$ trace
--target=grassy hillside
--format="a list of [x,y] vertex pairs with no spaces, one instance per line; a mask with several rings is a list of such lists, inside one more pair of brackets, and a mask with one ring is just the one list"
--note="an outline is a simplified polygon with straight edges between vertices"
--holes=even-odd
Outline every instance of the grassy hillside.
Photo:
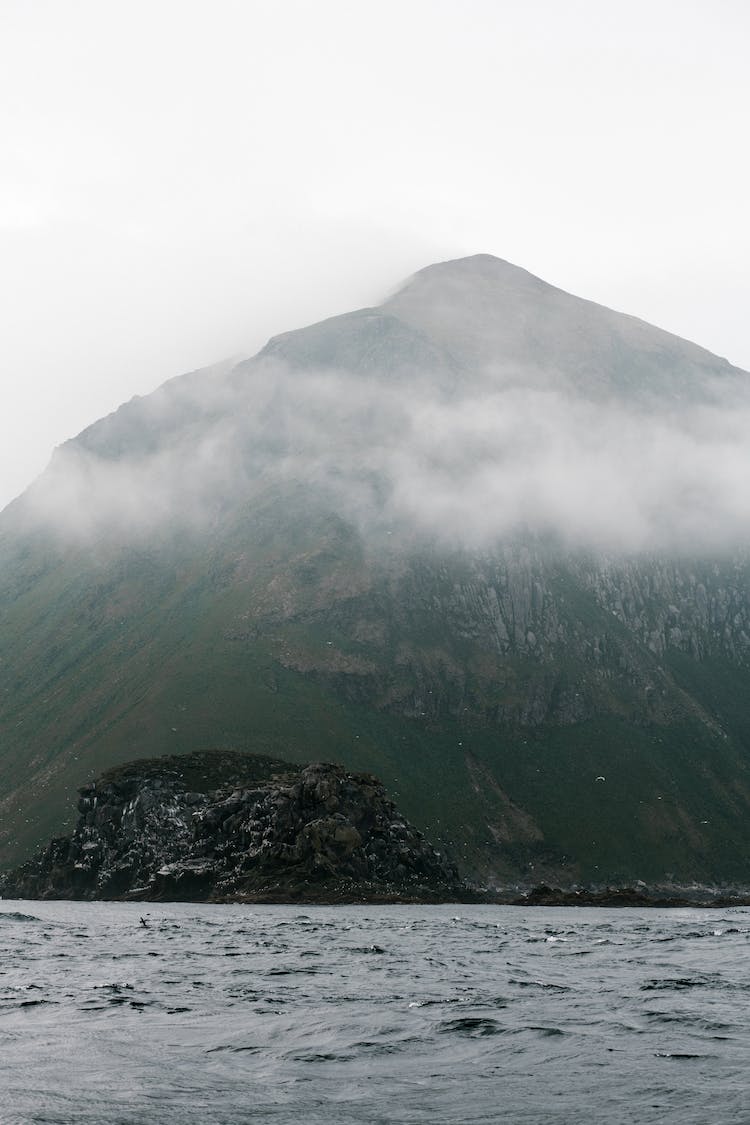
[[[2,599],[0,671],[3,757],[2,862],[8,866],[72,823],[76,788],[106,768],[131,759],[212,747],[251,750],[296,761],[333,760],[378,774],[408,815],[467,870],[498,879],[564,877],[570,879],[745,878],[750,831],[744,711],[722,670],[677,656],[668,671],[607,612],[560,559],[531,558],[522,551],[480,564],[461,553],[436,562],[422,552],[405,559],[367,554],[357,534],[335,517],[320,515],[284,524],[276,503],[234,516],[211,541],[166,536],[158,544],[92,554],[89,548],[62,552],[49,542],[47,566],[37,543],[32,574],[15,565],[15,588]],[[502,608],[504,588],[520,634],[501,651],[496,638],[502,614],[488,608],[492,589]],[[532,624],[540,636],[532,648],[525,639]],[[521,595],[536,585],[538,605]],[[592,637],[601,637],[594,660]],[[745,674],[735,668],[735,688]]]

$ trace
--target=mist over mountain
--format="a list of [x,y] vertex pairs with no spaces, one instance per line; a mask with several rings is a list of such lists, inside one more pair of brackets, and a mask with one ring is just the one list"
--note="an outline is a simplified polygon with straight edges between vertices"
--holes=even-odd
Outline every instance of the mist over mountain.
[[285,481],[311,485],[365,534],[404,527],[445,543],[484,547],[520,529],[554,537],[567,544],[620,551],[734,548],[743,541],[750,512],[748,426],[750,419],[750,376],[714,355],[643,322],[573,297],[499,259],[483,255],[426,268],[379,308],[361,310],[274,338],[253,360],[224,364],[172,380],[147,398],[135,399],[57,450],[52,467],[23,499],[31,511],[63,532],[96,534],[98,527],[123,524],[129,534],[148,533],[168,519],[209,524],[217,508]]
[[0,857],[9,864],[71,821],[75,787],[122,760],[214,747],[248,749],[301,761],[328,759],[380,774],[408,815],[469,871],[487,879],[702,879],[750,881],[745,856],[750,845],[749,710],[745,703],[750,655],[749,473],[750,376],[719,357],[636,319],[572,296],[499,259],[483,255],[427,267],[376,308],[359,310],[274,337],[255,358],[224,363],[171,380],[153,394],[132,400],[57,450],[46,473],[0,516]]

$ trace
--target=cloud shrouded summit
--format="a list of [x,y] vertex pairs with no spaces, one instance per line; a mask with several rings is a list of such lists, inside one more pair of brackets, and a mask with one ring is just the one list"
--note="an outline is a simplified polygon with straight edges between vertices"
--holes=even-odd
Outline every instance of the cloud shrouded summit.
[[133,535],[177,520],[200,526],[230,506],[293,487],[306,489],[366,532],[405,529],[454,544],[480,548],[521,529],[557,537],[569,545],[615,550],[720,549],[745,542],[750,521],[750,450],[745,439],[750,425],[750,376],[699,347],[639,320],[575,297],[500,259],[482,255],[426,267],[379,307],[353,312],[275,337],[255,358],[173,379],[152,395],[131,401],[58,450],[49,469],[14,508],[78,535],[112,526]]

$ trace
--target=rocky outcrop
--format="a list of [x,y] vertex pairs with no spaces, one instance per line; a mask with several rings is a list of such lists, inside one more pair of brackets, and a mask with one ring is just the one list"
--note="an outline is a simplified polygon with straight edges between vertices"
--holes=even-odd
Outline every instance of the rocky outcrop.
[[[669,663],[673,656],[688,656],[693,663],[724,659],[740,670],[750,663],[750,561],[739,555],[713,562],[685,559],[670,563],[655,557],[614,561],[604,556],[563,550],[529,539],[477,557],[458,551],[439,559],[415,554],[402,566],[360,568],[360,588],[342,590],[330,606],[290,607],[287,617],[255,617],[257,635],[264,629],[280,664],[318,682],[339,697],[407,719],[430,722],[468,719],[489,728],[539,731],[545,727],[568,727],[617,714],[637,723],[672,723],[676,711],[700,714],[700,722],[711,725],[712,719],[697,699],[686,699]],[[322,639],[334,630],[338,640]]]
[[370,774],[352,774],[336,764],[317,763],[300,768],[265,757],[216,751],[135,762],[108,772],[80,790],[78,824],[72,836],[53,840],[43,854],[6,876],[0,886],[5,897],[35,898],[224,901],[430,901],[467,897],[470,893],[451,864],[400,815],[377,779]]

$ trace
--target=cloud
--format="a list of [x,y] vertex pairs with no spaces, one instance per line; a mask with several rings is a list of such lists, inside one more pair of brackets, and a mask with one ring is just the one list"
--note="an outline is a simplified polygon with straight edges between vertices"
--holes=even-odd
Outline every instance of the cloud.
[[24,510],[65,534],[90,537],[108,533],[134,538],[177,526],[206,531],[239,506],[250,507],[263,493],[282,505],[291,488],[354,523],[365,536],[390,532],[483,550],[520,532],[552,537],[564,545],[611,552],[665,551],[716,552],[746,543],[750,526],[750,395],[735,378],[685,402],[628,401],[621,396],[591,398],[576,392],[567,378],[550,378],[525,388],[517,380],[469,381],[449,389],[427,371],[388,381],[379,374],[326,369],[302,370],[276,358],[262,357],[232,370],[220,369],[173,381],[154,396],[136,400],[59,451],[51,467],[24,499]]

